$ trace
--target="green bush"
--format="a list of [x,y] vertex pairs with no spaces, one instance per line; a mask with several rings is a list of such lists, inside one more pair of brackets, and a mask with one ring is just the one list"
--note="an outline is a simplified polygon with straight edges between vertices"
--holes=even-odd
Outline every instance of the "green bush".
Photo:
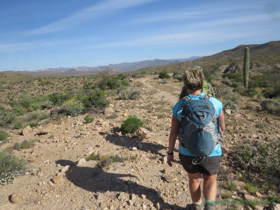
[[68,100],[72,97],[69,95],[63,95],[63,94],[59,92],[55,92],[57,93],[54,93],[48,96],[49,98],[49,102],[50,100],[53,104],[54,105],[59,106],[63,104],[65,100],[66,101]]
[[15,121],[14,124],[13,129],[21,129],[23,126],[23,122],[21,121]]
[[245,96],[253,97],[254,96],[259,95],[259,92],[254,88],[248,88],[250,89],[245,89],[241,94]]
[[280,163],[280,139],[274,139],[268,143],[263,141],[259,141],[255,142],[256,141],[247,140],[244,144],[237,147],[237,151],[236,156],[238,160],[242,167],[246,168],[248,170],[264,174],[270,174],[274,175],[278,173],[277,168],[279,167]]
[[265,100],[260,103],[262,104],[260,104],[263,111],[267,111],[269,113],[273,115],[280,116],[280,102],[279,102],[275,100]]
[[228,74],[223,74],[222,77],[225,78],[227,77],[229,79],[234,80],[232,81],[243,83],[243,73],[226,73]]
[[65,112],[69,115],[73,117],[78,116],[83,111],[84,107],[82,102],[76,101],[74,99],[70,99],[72,100],[65,101],[63,105],[63,108],[61,109],[65,110]]
[[7,132],[0,130],[0,141],[6,140],[9,136],[9,134]]
[[164,79],[164,78],[169,79],[170,77],[167,72],[168,71],[162,71],[160,72],[159,73],[159,78]]
[[126,119],[121,126],[120,131],[121,129],[122,134],[125,135],[131,133],[133,133],[142,126],[143,126],[143,123],[139,118],[131,117],[127,119]]
[[118,95],[118,99],[121,100],[134,100],[140,98],[140,96],[141,92],[137,90],[123,90],[125,91],[121,91]]
[[83,90],[86,90],[95,89],[96,86],[97,85],[91,82],[89,82],[83,86]]
[[86,96],[83,101],[83,104],[87,107],[103,108],[108,106],[110,104],[109,100],[107,100],[105,92],[100,90],[96,90],[92,92],[91,92],[87,95]]
[[28,125],[32,128],[36,127],[38,124],[37,122],[31,122],[26,125]]
[[89,123],[93,122],[94,118],[90,118],[90,115],[86,115],[84,119],[87,123]]
[[24,171],[25,166],[25,162],[10,154],[8,154],[2,151],[0,151],[0,184],[3,185],[10,183],[14,183],[13,182],[16,176],[21,175]]
[[13,122],[14,118],[15,120],[14,114],[12,114],[9,110],[5,110],[4,108],[4,110],[0,109],[0,126],[5,126]]

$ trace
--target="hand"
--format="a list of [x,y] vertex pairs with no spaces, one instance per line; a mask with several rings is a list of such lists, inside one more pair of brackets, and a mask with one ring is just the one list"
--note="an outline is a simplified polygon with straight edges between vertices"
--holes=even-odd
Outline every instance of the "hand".
[[168,155],[167,158],[167,164],[171,167],[172,167],[172,163],[170,162],[174,162],[174,155]]

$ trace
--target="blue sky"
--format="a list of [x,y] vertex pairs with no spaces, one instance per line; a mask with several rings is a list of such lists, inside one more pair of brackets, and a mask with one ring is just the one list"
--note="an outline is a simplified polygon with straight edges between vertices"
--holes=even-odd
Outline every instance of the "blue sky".
[[276,0],[203,0],[194,1],[184,0],[86,0],[80,1],[76,0],[0,0],[0,71],[9,70],[25,70],[32,71],[47,68],[64,67],[95,66],[155,59],[187,58],[193,56],[202,56],[211,55],[224,50],[230,49],[242,44],[260,44],[272,41],[280,40],[280,2]]

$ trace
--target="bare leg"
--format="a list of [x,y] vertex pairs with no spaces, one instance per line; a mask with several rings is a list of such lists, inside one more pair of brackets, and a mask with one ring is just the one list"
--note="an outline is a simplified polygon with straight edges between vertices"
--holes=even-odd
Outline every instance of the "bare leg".
[[200,202],[201,200],[201,193],[200,186],[201,178],[201,174],[199,173],[192,174],[188,173],[189,181],[189,188],[192,200],[192,201],[196,202]]
[[217,174],[213,174],[215,175],[203,175],[204,180],[203,185],[203,191],[204,199],[207,200],[215,201],[217,192]]

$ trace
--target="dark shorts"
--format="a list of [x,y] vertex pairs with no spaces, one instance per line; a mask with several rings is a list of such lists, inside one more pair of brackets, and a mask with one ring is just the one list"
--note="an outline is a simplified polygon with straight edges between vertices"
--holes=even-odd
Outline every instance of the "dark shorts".
[[192,156],[189,156],[178,153],[181,161],[184,168],[188,173],[193,174],[200,172],[201,174],[208,175],[213,175],[218,173],[221,160],[222,160],[222,156],[220,156],[206,157],[201,164],[197,165],[193,165],[192,162],[192,160],[196,157]]

